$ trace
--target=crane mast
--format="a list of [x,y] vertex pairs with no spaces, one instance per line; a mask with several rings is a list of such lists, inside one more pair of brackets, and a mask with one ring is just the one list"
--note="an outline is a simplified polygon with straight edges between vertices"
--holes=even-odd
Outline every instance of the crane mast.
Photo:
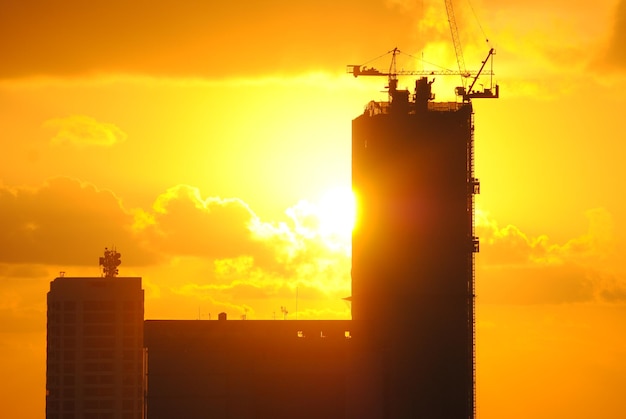
[[470,76],[466,69],[464,58],[459,36],[453,7],[452,0],[445,0],[445,3],[448,20],[452,38],[454,48],[458,66],[461,77],[463,87],[465,87],[465,78]]

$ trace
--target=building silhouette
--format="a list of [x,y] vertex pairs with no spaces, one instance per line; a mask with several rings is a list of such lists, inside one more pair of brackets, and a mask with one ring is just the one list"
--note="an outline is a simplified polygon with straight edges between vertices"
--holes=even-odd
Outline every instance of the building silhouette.
[[471,102],[433,103],[429,80],[422,78],[417,80],[414,95],[405,90],[390,89],[390,102],[371,102],[364,113],[352,122],[352,181],[358,204],[357,224],[353,234],[352,267],[352,308],[354,357],[353,400],[360,401],[351,407],[355,418],[474,418],[474,253],[479,249],[473,226],[473,195],[478,192],[478,183],[473,174],[473,114]]
[[498,97],[498,91],[462,92],[462,101],[435,103],[429,79],[417,79],[414,92],[397,89],[397,79],[390,75],[389,102],[370,102],[364,113],[352,121],[352,181],[359,208],[352,246],[352,321],[227,321],[224,314],[214,321],[143,320],[143,295],[140,278],[116,278],[119,254],[104,253],[104,278],[57,278],[52,282],[48,300],[47,418],[75,417],[94,418],[225,418],[346,418],[355,419],[450,418],[475,418],[474,254],[478,251],[478,240],[474,235],[474,195],[479,192],[479,182],[474,176],[474,127],[471,97]]
[[143,340],[144,294],[139,277],[61,277],[52,280],[47,298],[46,419],[80,418],[87,419],[144,419],[144,347]]
[[348,362],[350,340],[350,321],[255,320],[243,321],[222,320],[145,320],[145,342],[149,356],[147,404],[149,419],[183,418],[187,419],[214,418],[330,419],[345,417]]

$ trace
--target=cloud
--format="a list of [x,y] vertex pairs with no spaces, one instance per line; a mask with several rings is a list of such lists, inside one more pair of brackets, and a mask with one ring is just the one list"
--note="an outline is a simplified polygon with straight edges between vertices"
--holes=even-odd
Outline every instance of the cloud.
[[302,202],[287,210],[287,220],[280,222],[267,222],[262,220],[242,201],[236,198],[202,197],[199,189],[186,185],[179,185],[171,188],[157,198],[151,211],[145,212],[137,218],[140,222],[135,226],[138,232],[161,251],[173,255],[192,256],[221,261],[216,267],[216,272],[224,277],[231,277],[235,274],[253,276],[258,268],[269,277],[287,277],[311,280],[322,275],[336,276],[336,262],[338,258],[349,261],[349,243],[340,243],[341,238],[325,233],[318,216],[312,212],[312,207]]
[[221,198],[217,197],[203,198],[197,188],[186,185],[177,185],[158,196],[151,210],[143,213],[140,224],[135,227],[152,245],[169,254],[195,256],[211,259],[229,258],[259,252],[261,246],[254,238],[250,228],[256,216],[244,202],[235,198]]
[[[113,193],[70,178],[54,178],[37,189],[0,187],[0,239],[5,249],[0,255],[0,277],[43,278],[51,268],[63,270],[91,266],[97,269],[96,261],[104,247],[114,245],[122,252],[125,271],[143,276],[145,272],[156,295],[182,295],[215,304],[247,305],[258,314],[272,301],[292,301],[298,291],[302,301],[309,301],[309,309],[318,310],[350,294],[350,239],[325,231],[316,205],[302,201],[288,209],[284,221],[262,221],[245,202],[235,198],[203,197],[199,189],[185,185],[175,186],[158,196],[151,208],[127,210]],[[477,211],[476,229],[481,241],[481,251],[477,258],[477,284],[482,301],[500,301],[529,304],[586,301],[623,301],[626,297],[626,279],[620,267],[612,217],[605,209],[588,210],[589,229],[585,233],[561,243],[555,243],[546,235],[530,236],[514,225],[501,226],[486,213]]]
[[349,293],[350,269],[349,244],[341,243],[340,238],[315,227],[322,224],[310,210],[304,211],[302,202],[288,211],[286,220],[281,222],[264,222],[242,201],[235,198],[203,197],[198,189],[187,185],[175,186],[158,196],[150,209],[127,210],[113,193],[69,178],[55,178],[38,188],[0,188],[0,239],[6,247],[0,258],[0,271],[15,276],[41,276],[41,271],[25,271],[20,264],[63,266],[94,265],[104,247],[115,245],[122,253],[124,266],[158,264],[179,258],[192,258],[205,261],[205,266],[171,285],[179,287],[194,283],[203,291],[245,290],[250,293],[259,289],[258,295],[277,295],[287,288],[292,291],[297,287],[317,289],[319,294],[338,293],[344,296]]
[[301,202],[286,211],[286,220],[277,222],[261,220],[243,201],[233,198],[203,197],[199,189],[186,185],[178,185],[159,195],[151,210],[143,212],[134,230],[149,243],[171,259],[174,264],[165,271],[161,268],[159,272],[161,279],[154,281],[162,294],[181,296],[201,302],[211,311],[228,308],[241,313],[247,309],[252,319],[256,314],[267,317],[271,306],[280,301],[293,301],[298,293],[303,309],[316,311],[330,309],[336,318],[348,316],[348,306],[340,299],[350,294],[350,267],[349,236],[343,244],[343,238],[329,233],[319,227],[323,224],[313,210],[315,206]]
[[485,213],[477,211],[477,232],[480,238],[481,250],[477,258],[477,285],[486,301],[493,301],[523,304],[541,304],[592,301],[626,301],[626,277],[613,269],[614,263],[617,257],[612,217],[605,209],[598,208],[585,212],[589,222],[588,231],[561,244],[551,242],[548,236],[542,235],[532,238],[513,225],[501,227]]
[[155,260],[155,255],[141,247],[132,231],[134,217],[132,213],[124,209],[120,201],[112,192],[98,189],[92,185],[68,178],[55,178],[38,188],[14,188],[0,187],[0,241],[3,245],[3,250],[0,254],[0,263],[17,264],[21,263],[63,265],[96,265],[97,258],[105,246],[116,245],[129,255],[135,264],[140,264]]
[[96,146],[105,147],[109,147],[125,141],[128,135],[113,124],[100,122],[88,116],[80,115],[74,115],[67,117],[50,119],[44,123],[44,127],[52,129],[57,131],[54,137],[50,140],[50,144],[54,146],[59,146],[68,145],[80,147]]
[[[389,50],[388,40],[407,38],[405,26],[410,20],[398,7],[390,7],[384,2],[337,1],[323,0],[311,3],[280,0],[233,2],[202,2],[191,0],[166,0],[145,5],[118,0],[94,0],[87,5],[77,0],[66,0],[62,4],[25,0],[4,8],[0,16],[0,45],[6,64],[0,68],[0,78],[46,75],[72,76],[77,74],[128,73],[170,76],[225,76],[310,70],[329,64],[340,71],[360,53],[373,46],[373,51]],[[376,28],[387,27],[382,38]],[[372,53],[363,53],[360,57],[369,57]],[[331,41],[334,48],[327,48]]]

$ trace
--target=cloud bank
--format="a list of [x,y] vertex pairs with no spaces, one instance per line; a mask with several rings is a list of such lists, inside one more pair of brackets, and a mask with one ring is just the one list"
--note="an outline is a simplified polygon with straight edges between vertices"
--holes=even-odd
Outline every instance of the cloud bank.
[[[305,299],[320,303],[329,298],[337,301],[350,294],[350,239],[321,229],[323,220],[311,204],[302,202],[287,210],[283,221],[263,221],[244,202],[235,198],[203,197],[201,191],[188,185],[177,185],[158,195],[151,208],[127,209],[113,193],[70,178],[56,178],[36,189],[20,189],[0,188],[0,238],[6,250],[0,254],[0,275],[4,277],[37,277],[42,271],[26,269],[30,266],[94,266],[104,246],[115,245],[123,254],[122,272],[148,272],[147,281],[155,296],[164,292],[182,297],[233,305],[253,311],[269,299],[292,299],[296,291]],[[512,225],[500,226],[484,212],[477,213],[477,232],[481,241],[481,251],[477,257],[478,296],[482,301],[527,304],[542,304],[593,301],[626,301],[626,279],[617,262],[617,248],[612,217],[605,209],[588,210],[589,227],[587,232],[564,243],[554,243],[546,236],[531,237]]]
[[562,244],[554,243],[546,236],[531,237],[512,225],[501,227],[487,215],[479,212],[477,216],[477,232],[481,241],[481,251],[477,257],[478,297],[487,302],[526,304],[548,304],[599,301],[611,302],[626,301],[626,277],[619,267],[618,246],[613,233],[614,226],[611,215],[603,208],[588,210],[586,214],[589,224],[587,233],[569,240]]

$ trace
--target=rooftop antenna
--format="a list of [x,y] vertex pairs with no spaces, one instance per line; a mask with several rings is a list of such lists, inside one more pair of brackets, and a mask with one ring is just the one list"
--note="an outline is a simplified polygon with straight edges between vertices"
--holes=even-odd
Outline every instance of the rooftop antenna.
[[104,256],[99,258],[99,265],[103,267],[102,269],[102,273],[105,278],[113,278],[117,276],[119,272],[117,267],[121,264],[121,254],[114,249],[110,250],[105,247]]
[[119,272],[117,268],[123,261],[119,258],[123,256],[113,248],[113,250],[110,250],[105,247],[104,250],[104,257],[100,257],[100,266],[102,266],[102,275],[106,278],[115,278]]

